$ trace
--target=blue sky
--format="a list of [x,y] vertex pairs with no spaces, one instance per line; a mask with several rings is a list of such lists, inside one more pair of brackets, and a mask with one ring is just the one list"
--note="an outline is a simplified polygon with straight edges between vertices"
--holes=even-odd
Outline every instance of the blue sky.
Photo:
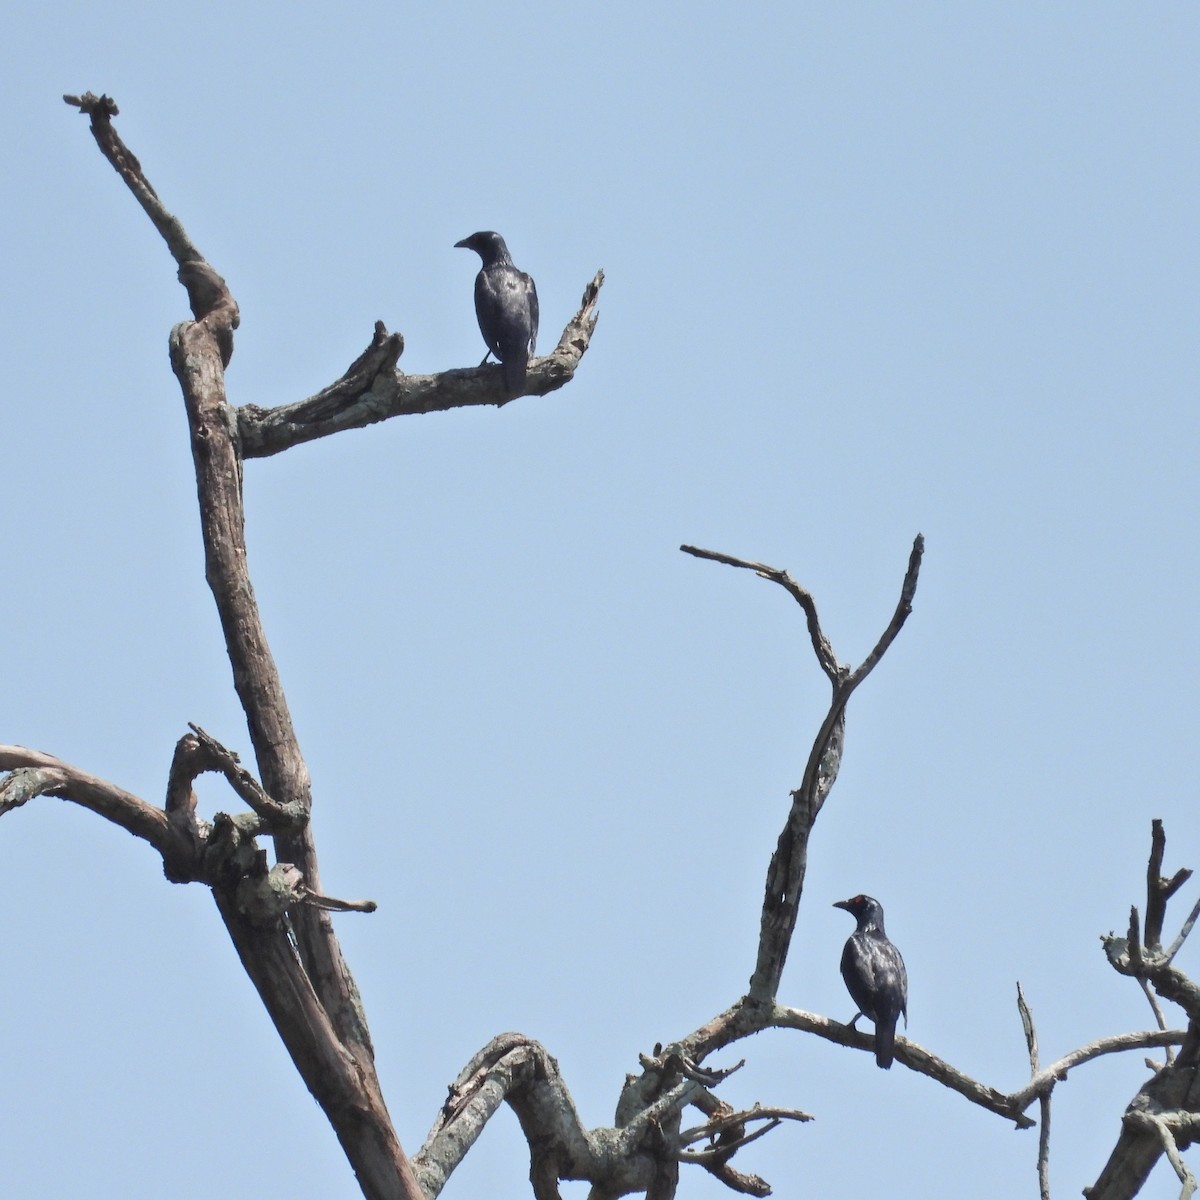
[[[6,155],[4,488],[0,740],[48,750],[159,803],[173,746],[190,721],[249,753],[203,572],[186,426],[165,346],[187,306],[168,254],[60,94],[107,90],[122,106],[118,129],[242,307],[228,386],[236,404],[302,399],[342,373],[381,320],[407,338],[401,368],[418,373],[477,363],[483,351],[470,300],[477,260],[452,244],[478,228],[498,228],[540,289],[544,349],[552,346],[596,268],[606,269],[599,330],[573,384],[546,399],[390,422],[246,466],[250,567],[314,781],[323,878],[331,894],[375,897],[379,913],[338,919],[375,1034],[383,1083],[404,1144],[415,1152],[462,1063],[495,1033],[518,1028],[555,1054],[588,1124],[605,1124],[638,1052],[691,1031],[741,994],[751,970],[765,867],[827,698],[797,607],[767,582],[677,553],[683,541],[785,566],[813,592],[839,659],[859,662],[892,613],[913,535],[928,539],[914,617],[850,707],[845,767],[814,836],[806,893],[780,1000],[846,1020],[853,1012],[836,967],[850,922],[830,904],[861,889],[880,897],[909,968],[911,1037],[1003,1090],[1027,1076],[1014,981],[1025,985],[1047,1060],[1099,1035],[1148,1027],[1145,1000],[1106,966],[1097,938],[1141,905],[1151,817],[1166,820],[1169,868],[1200,865],[1194,760],[1197,719],[1197,227],[1200,12],[1187,4],[663,6],[472,5],[208,5],[203,11],[117,2],[26,9],[0,51]],[[0,825],[5,1192],[20,1198],[267,1195],[326,1200],[359,1194],[334,1139],[286,1058],[202,888],[168,886],[151,851],[88,813],[43,799]],[[1035,1195],[1036,1134],[1017,1132],[925,1079],[820,1041],[778,1034],[751,1040],[727,1098],[804,1107],[817,1121],[773,1134],[738,1160],[787,1195],[855,1196],[887,1174],[891,1197]],[[1064,1196],[1095,1180],[1145,1069],[1137,1055],[1080,1068],[1056,1093],[1051,1180]],[[450,1182],[446,1200],[525,1195],[527,1159],[515,1120],[503,1113]],[[680,1196],[726,1194],[696,1172]],[[209,784],[206,812],[232,803]],[[1144,1194],[1175,1194],[1161,1172]]]

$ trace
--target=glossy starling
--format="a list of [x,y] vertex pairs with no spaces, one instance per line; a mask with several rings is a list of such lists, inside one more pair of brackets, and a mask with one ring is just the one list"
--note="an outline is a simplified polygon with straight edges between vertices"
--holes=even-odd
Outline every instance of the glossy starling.
[[480,329],[489,350],[503,365],[506,385],[510,392],[517,393],[524,387],[529,358],[535,351],[539,317],[538,299],[533,279],[514,265],[503,238],[494,231],[480,231],[456,243],[456,247],[475,250],[483,261],[475,282],[475,304]]
[[885,932],[883,908],[877,900],[865,895],[857,895],[850,899],[836,902],[834,906],[848,911],[857,920],[857,929],[846,942],[841,959],[841,972],[852,998],[860,1010],[850,1022],[851,1027],[863,1015],[874,1021],[876,1062],[880,1068],[890,1068],[893,1062],[895,1031],[899,1016],[903,1013],[907,1024],[907,978],[904,963],[899,951],[888,939]]

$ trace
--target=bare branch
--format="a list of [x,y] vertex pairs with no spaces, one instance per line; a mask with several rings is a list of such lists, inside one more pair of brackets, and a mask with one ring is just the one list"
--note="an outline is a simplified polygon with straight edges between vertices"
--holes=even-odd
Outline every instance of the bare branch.
[[1143,963],[1142,943],[1140,933],[1140,921],[1138,909],[1134,905],[1131,909],[1126,941],[1127,951],[1130,961],[1135,971],[1143,968]]
[[1036,1075],[1039,1067],[1039,1053],[1036,1032],[1031,1012],[1026,1001],[1021,984],[1018,980],[1017,987],[1017,1003],[1030,1058],[1031,1074]]
[[[1050,1200],[1049,1175],[1048,1171],[1052,1084],[1038,1097],[1040,1110],[1039,1137],[1037,1167],[1040,1200]],[[1030,1058],[1031,1076],[1037,1077],[1039,1069],[1039,1055],[1036,1031],[1031,1011],[1027,1003],[1020,982],[1017,986],[1017,1002]]]
[[[1139,977],[1137,981],[1151,1008],[1159,1030],[1166,1030],[1166,1020],[1153,988],[1149,981],[1143,977]],[[1174,1048],[1168,1045],[1165,1049],[1165,1060],[1168,1065],[1174,1060]],[[1151,1069],[1158,1069],[1156,1065]]]
[[126,184],[163,238],[176,263],[181,267],[186,263],[203,261],[203,257],[191,241],[177,218],[167,211],[145,175],[138,159],[124,144],[112,124],[112,118],[118,115],[119,109],[111,97],[86,92],[81,96],[64,95],[63,100],[89,117],[91,131],[101,151]]
[[912,611],[912,603],[915,595],[924,548],[924,537],[920,533],[915,538],[897,606],[891,620],[874,648],[853,673],[847,685],[852,690],[871,672],[898,635]]
[[[1182,1185],[1180,1200],[1188,1200],[1197,1190],[1197,1182],[1182,1160],[1172,1126],[1163,1116],[1156,1114],[1144,1113],[1138,1115],[1138,1119],[1145,1122],[1157,1133],[1170,1163]],[[1189,1124],[1195,1124],[1196,1120],[1195,1115],[1190,1114],[1175,1114]]]
[[870,673],[897,636],[911,611],[924,547],[922,535],[915,538],[897,607],[889,624],[869,656],[856,670],[834,682],[832,703],[811,748],[800,788],[793,792],[791,810],[768,867],[756,965],[750,983],[750,995],[763,1001],[775,999],[795,927],[807,864],[807,846],[811,830],[840,769],[845,729],[845,709],[852,692]]
[[1200,900],[1197,900],[1191,911],[1180,932],[1165,954],[1165,959],[1168,964],[1172,962],[1188,937],[1200,916]]
[[1147,868],[1147,883],[1146,932],[1145,941],[1148,948],[1155,950],[1161,949],[1161,937],[1166,905],[1166,897],[1163,892],[1162,865],[1165,849],[1165,832],[1161,819],[1153,819],[1152,824],[1152,845]]
[[216,771],[224,776],[234,791],[262,820],[264,828],[272,832],[298,832],[308,822],[308,814],[301,805],[280,803],[271,798],[259,782],[242,766],[238,755],[224,746],[195,724],[189,723],[197,744],[196,757],[200,771]]
[[[249,404],[237,410],[238,434],[243,455],[247,458],[271,456],[299,444],[346,430],[360,428],[397,416],[424,414],[469,406],[506,404],[515,398],[505,385],[501,367],[494,366],[449,370],[433,375],[405,375],[394,368],[404,341],[399,334],[388,335],[382,322],[377,322],[374,341],[339,380],[306,400],[268,410]],[[598,319],[597,303],[604,276],[600,270],[585,290],[580,309],[566,326],[556,348],[549,355],[531,360],[522,395],[546,395],[568,384],[588,347]]]
[[1010,1094],[1008,1101],[1013,1108],[1023,1110],[1037,1096],[1052,1088],[1055,1083],[1066,1077],[1070,1070],[1087,1062],[1107,1054],[1177,1045],[1182,1045],[1187,1035],[1185,1030],[1153,1030],[1106,1036],[1095,1040],[1075,1049],[1041,1070],[1023,1087]]
[[[1145,931],[1145,946],[1151,951],[1160,951],[1163,925],[1165,918],[1167,902],[1191,876],[1191,870],[1186,868],[1178,870],[1169,880],[1162,875],[1162,867],[1165,850],[1165,832],[1162,819],[1153,819],[1152,824],[1152,844],[1147,866],[1147,897]],[[1179,946],[1187,935],[1182,933]]]
[[[730,1130],[738,1131],[736,1139],[701,1151],[681,1150],[685,1161],[715,1161],[721,1157],[728,1158],[732,1152],[756,1140],[786,1120],[802,1123],[813,1120],[812,1115],[795,1108],[768,1107],[756,1105],[753,1109],[737,1112],[729,1112],[678,1134],[681,1146],[707,1139],[713,1139]],[[749,1133],[744,1133],[744,1126],[755,1121],[767,1122],[763,1128]]]
[[742,559],[719,552],[703,549],[686,544],[680,546],[680,550],[693,556],[744,569],[752,570],[761,577],[776,583],[785,588],[801,606],[804,611],[814,652],[823,671],[835,686],[845,675],[848,669],[838,663],[831,645],[821,628],[814,600],[811,594],[793,579],[787,571],[774,568],[762,563]]
[[[262,785],[239,769],[231,755],[198,731],[195,743],[178,746],[168,789],[172,830],[196,831],[190,772],[194,755],[219,769],[254,811],[250,821],[219,819],[205,847],[205,867],[221,912],[243,962],[300,1073],[332,1125],[369,1200],[424,1200],[390,1121],[374,1067],[372,1047],[357,988],[344,961],[328,913],[310,900],[322,894],[315,849],[307,822],[312,800],[310,781],[250,581],[245,540],[241,459],[234,413],[226,401],[224,372],[232,351],[238,308],[222,277],[201,257],[176,218],[165,209],[140,165],[112,128],[115,103],[90,94],[66,98],[89,115],[98,145],[146,211],[176,259],[196,320],[177,325],[170,338],[171,362],[183,392],[193,452],[207,579],[215,600],[239,698],[245,712]],[[265,822],[275,824],[277,868],[262,869],[252,835]],[[167,813],[154,813],[166,825]]]
[[52,795],[87,808],[149,843],[165,855],[179,847],[172,845],[172,834],[164,811],[107,781],[83,771],[48,754],[16,746],[0,746],[0,771],[14,772],[0,782],[0,814],[19,806],[38,795]]

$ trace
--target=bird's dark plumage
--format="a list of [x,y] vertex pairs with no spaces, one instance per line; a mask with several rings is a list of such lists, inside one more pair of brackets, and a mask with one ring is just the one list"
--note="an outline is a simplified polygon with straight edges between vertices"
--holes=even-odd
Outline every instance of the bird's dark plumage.
[[538,299],[533,279],[514,265],[503,238],[493,231],[480,231],[456,243],[456,247],[475,250],[483,261],[475,282],[475,303],[479,326],[489,350],[503,365],[506,384],[510,392],[519,392],[524,384],[529,358],[535,351],[539,317]]
[[905,965],[898,949],[890,942],[885,933],[883,908],[877,900],[865,895],[857,895],[848,900],[837,902],[834,906],[848,911],[857,920],[857,929],[846,942],[841,959],[841,972],[852,998],[860,1010],[851,1021],[852,1026],[863,1014],[875,1023],[875,1052],[878,1066],[889,1069],[893,1063],[895,1031],[899,1016],[903,1014],[907,1023],[907,979]]

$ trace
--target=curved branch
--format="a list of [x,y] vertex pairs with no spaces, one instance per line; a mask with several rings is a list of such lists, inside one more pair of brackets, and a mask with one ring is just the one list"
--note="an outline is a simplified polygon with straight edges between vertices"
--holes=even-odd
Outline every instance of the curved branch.
[[848,670],[839,664],[829,641],[821,627],[814,599],[811,594],[792,578],[789,572],[762,563],[738,558],[721,552],[712,551],[685,544],[680,546],[681,551],[696,557],[744,569],[752,570],[762,578],[776,583],[785,588],[801,606],[805,614],[808,629],[814,652],[823,671],[835,686]]
[[164,811],[107,781],[83,771],[51,755],[17,746],[0,745],[0,772],[11,772],[0,784],[0,815],[40,795],[51,795],[77,804],[94,812],[149,843],[165,857],[180,849]]
[[[594,1178],[596,1151],[591,1135],[584,1128],[555,1061],[539,1043],[520,1034],[510,1033],[497,1036],[471,1059],[449,1090],[449,1094],[422,1148],[412,1158],[414,1173],[429,1200],[435,1200],[456,1167],[478,1138],[489,1119],[506,1100],[516,1113],[532,1151],[531,1175],[549,1180]],[[646,1174],[639,1190],[645,1190],[650,1176]]]
[[1009,1095],[1008,1101],[1014,1109],[1023,1109],[1039,1096],[1048,1093],[1057,1082],[1065,1078],[1070,1070],[1103,1055],[1127,1051],[1169,1047],[1182,1045],[1187,1035],[1186,1030],[1171,1030],[1163,1029],[1112,1035],[1097,1039],[1073,1050],[1033,1076],[1027,1084]]

